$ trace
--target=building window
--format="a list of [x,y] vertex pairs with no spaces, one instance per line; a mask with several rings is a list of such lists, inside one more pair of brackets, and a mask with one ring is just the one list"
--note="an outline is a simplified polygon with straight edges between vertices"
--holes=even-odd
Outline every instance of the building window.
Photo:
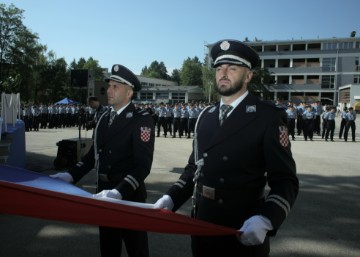
[[169,93],[167,92],[158,92],[160,93],[156,93],[156,99],[164,99],[168,100],[169,98]]
[[360,71],[359,58],[360,57],[355,57],[355,71]]
[[356,84],[360,84],[360,75],[354,75],[354,82],[352,83]]
[[343,42],[339,43],[339,49],[352,49],[353,47],[353,42]]
[[350,90],[349,88],[345,88],[347,89],[340,90],[339,95],[339,102],[341,103],[345,103],[350,102]]
[[141,90],[140,95],[140,100],[144,101],[153,100],[153,93],[151,92],[142,92]]
[[322,76],[321,88],[324,89],[334,89],[335,83],[335,76],[333,75],[325,75],[327,76]]
[[324,43],[323,46],[323,50],[336,50],[337,48],[337,43]]
[[302,51],[306,50],[306,45],[304,44],[294,44],[293,47],[293,51]]
[[323,58],[322,66],[322,70],[325,72],[328,71],[336,71],[336,58]]
[[175,101],[173,102],[185,102],[185,93],[172,93],[172,97],[171,99]]

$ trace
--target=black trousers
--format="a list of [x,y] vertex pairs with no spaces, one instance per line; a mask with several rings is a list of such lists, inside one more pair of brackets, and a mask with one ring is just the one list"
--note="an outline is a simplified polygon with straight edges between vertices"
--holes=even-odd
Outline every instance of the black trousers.
[[149,255],[148,241],[147,232],[122,229],[117,228],[103,227],[99,227],[100,241],[100,245],[101,257],[120,257],[122,250],[122,242],[124,242],[127,251],[128,257],[148,257]]
[[346,126],[346,119],[341,119],[340,128],[339,134],[339,138],[341,139]]
[[231,236],[206,236],[192,236],[191,240],[192,252],[193,257],[218,257],[222,256],[231,257],[268,257],[270,252],[269,239],[265,237],[265,242],[261,245],[248,247],[241,244],[235,235]]
[[292,136],[292,139],[294,139],[295,133],[295,119],[287,119],[287,124],[289,132],[290,133],[288,134]]
[[351,121],[348,121],[345,128],[344,137],[345,141],[347,141],[348,137],[348,133],[350,128],[351,128],[352,140],[353,141],[355,141],[355,132],[356,128],[355,123],[352,119]]
[[335,120],[328,120],[327,123],[326,130],[326,134],[325,139],[327,140],[329,137],[329,133],[330,135],[330,139],[333,140],[335,127]]
[[303,120],[303,132],[305,140],[307,140],[307,138],[313,139],[313,124],[314,124],[312,119],[307,119]]

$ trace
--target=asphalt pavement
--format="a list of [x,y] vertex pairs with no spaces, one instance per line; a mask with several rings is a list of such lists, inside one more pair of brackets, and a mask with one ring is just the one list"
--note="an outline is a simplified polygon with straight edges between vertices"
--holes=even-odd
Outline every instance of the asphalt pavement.
[[[318,136],[314,136],[314,141],[304,141],[303,136],[296,136],[295,141],[291,141],[294,159],[296,160],[298,175],[300,179],[300,192],[293,209],[275,237],[271,239],[271,257],[360,257],[359,231],[360,227],[359,209],[360,189],[360,137],[359,128],[356,134],[357,142],[345,142],[337,137],[339,121],[337,117],[334,142],[326,142]],[[33,218],[0,214],[0,257],[100,257],[99,249],[98,230],[96,226],[84,225],[37,219]],[[186,163],[191,150],[192,140],[183,138],[157,137],[155,143],[155,152],[151,173],[146,180],[148,192],[148,202],[153,203],[159,198],[180,175]],[[79,132],[78,128],[64,128],[60,129],[43,129],[38,132],[26,132],[26,169],[50,174],[55,172],[53,163],[58,150],[57,144],[60,140],[79,138]],[[152,257],[186,257],[191,255],[189,236],[157,233],[149,233],[150,253]],[[77,185],[90,192],[94,192],[95,172],[93,170]],[[189,215],[191,202],[187,202],[178,212],[184,215]],[[80,134],[80,138],[91,138],[93,132],[82,130]],[[357,119],[357,129],[360,123]]]

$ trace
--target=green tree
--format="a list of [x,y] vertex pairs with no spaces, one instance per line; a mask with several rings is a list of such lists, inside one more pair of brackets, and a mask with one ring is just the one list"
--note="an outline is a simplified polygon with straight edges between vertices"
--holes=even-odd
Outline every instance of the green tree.
[[74,59],[70,64],[69,68],[74,70],[77,69],[84,69],[91,70],[93,73],[94,79],[97,81],[102,81],[104,78],[103,70],[101,66],[99,65],[99,61],[94,59],[95,58],[91,57],[86,60],[82,57],[77,61]]
[[4,4],[0,3],[0,90],[3,91],[10,92],[14,86],[19,86],[19,75],[13,72],[13,67],[16,61],[14,58],[18,58],[19,59],[23,58],[23,54],[20,50],[16,48],[17,43],[19,39],[21,31],[26,29],[22,23],[23,15],[23,10],[17,8],[12,4],[8,7]]
[[170,78],[168,74],[167,75],[167,70],[165,65],[163,62],[153,61],[149,67],[145,66],[142,70],[140,75],[147,77],[154,78],[164,79],[168,79]]
[[204,65],[202,65],[202,81],[204,92],[204,97],[209,101],[207,102],[212,102],[218,100],[219,96],[215,90],[215,82],[216,84],[215,75],[215,69],[211,67],[211,61],[209,58],[208,54],[207,54],[204,59]]
[[44,57],[44,52],[46,52],[46,47],[38,43],[38,36],[26,28],[22,23],[23,15],[23,10],[16,8],[12,3],[8,8],[4,4],[0,4],[0,44],[1,48],[0,55],[0,73],[1,77],[0,82],[0,90],[7,92],[20,92],[22,101],[28,102],[37,100],[37,91],[39,88],[39,78],[40,68],[47,64]]
[[179,69],[174,69],[172,72],[171,77],[170,75],[170,80],[174,81],[178,83],[179,86],[180,84],[180,80],[181,74],[180,76],[181,72]]
[[196,56],[192,59],[188,57],[183,63],[180,75],[180,79],[181,85],[193,86],[197,85],[202,87],[203,83],[202,78],[202,65],[198,58]]
[[212,68],[206,65],[203,65],[202,68],[202,80],[204,92],[205,99],[207,99],[209,103],[217,100],[219,99],[219,95],[217,93],[214,88],[215,88],[216,83],[215,76],[215,70]]
[[271,84],[274,84],[274,80],[270,73],[268,69],[264,68],[257,67],[254,71],[254,75],[252,79],[248,88],[248,90],[261,98],[265,100],[267,100],[271,99],[271,95],[269,90]]

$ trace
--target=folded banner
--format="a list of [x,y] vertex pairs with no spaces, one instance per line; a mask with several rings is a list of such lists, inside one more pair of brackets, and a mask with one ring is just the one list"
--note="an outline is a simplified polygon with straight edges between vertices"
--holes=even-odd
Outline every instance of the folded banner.
[[0,165],[0,213],[4,213],[53,220],[84,224],[122,228],[136,230],[140,230],[163,233],[199,235],[237,235],[237,230],[198,220],[162,209],[154,209],[152,204],[141,204],[125,201],[112,202],[94,199],[91,194],[75,186],[57,179],[53,179],[46,175],[15,167],[3,165]]

